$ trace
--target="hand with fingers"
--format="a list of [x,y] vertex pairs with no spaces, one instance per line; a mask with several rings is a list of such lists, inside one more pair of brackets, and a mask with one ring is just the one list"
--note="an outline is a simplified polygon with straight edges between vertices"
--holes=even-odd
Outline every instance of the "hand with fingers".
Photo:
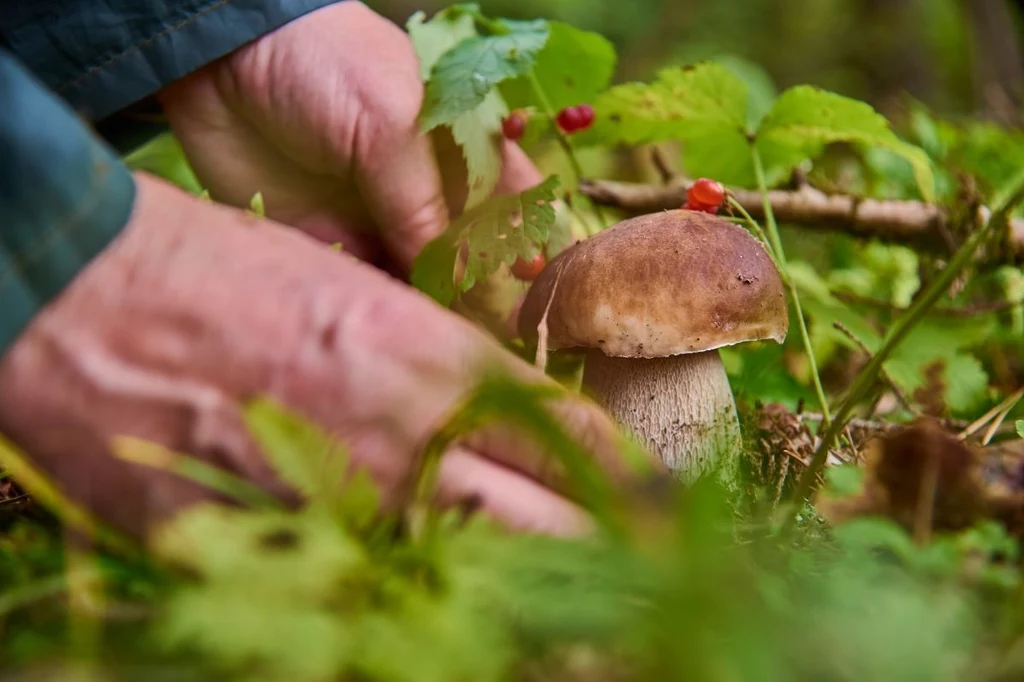
[[[145,174],[135,174],[137,196],[128,226],[28,327],[0,359],[0,428],[53,476],[68,495],[123,530],[140,535],[180,507],[210,495],[194,483],[113,457],[109,443],[117,434],[146,439],[197,456],[290,498],[243,427],[239,404],[265,393],[325,427],[348,447],[355,465],[368,470],[394,505],[424,444],[467,394],[485,367],[497,367],[530,381],[549,382],[540,371],[512,356],[479,327],[438,306],[400,280],[424,244],[441,231],[464,200],[465,172],[458,149],[420,134],[415,121],[423,93],[416,60],[406,34],[359,3],[345,1],[311,13],[168,87],[159,98],[200,179],[225,206],[200,200]],[[515,528],[559,534],[582,533],[590,523],[536,444],[507,426],[461,441],[442,459],[436,502],[452,506],[472,499],[483,511]],[[558,414],[613,476],[633,477],[619,449],[619,434],[600,409],[567,392]],[[516,146],[507,142],[499,192],[518,192],[540,181],[540,175]],[[255,219],[239,209],[256,190],[265,196],[268,219]],[[323,242],[344,244],[339,254]]]

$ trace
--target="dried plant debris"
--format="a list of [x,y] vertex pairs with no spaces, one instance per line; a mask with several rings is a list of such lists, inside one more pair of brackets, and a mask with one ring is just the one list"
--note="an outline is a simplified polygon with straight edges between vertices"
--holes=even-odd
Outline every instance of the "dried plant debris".
[[12,479],[4,472],[0,469],[0,519],[11,514],[19,513],[29,509],[32,505],[32,501],[29,495]]
[[[757,408],[754,418],[754,442],[749,450],[755,456],[749,467],[753,485],[773,491],[773,504],[791,498],[799,478],[820,442],[811,427],[816,426],[821,416],[793,412],[781,404],[768,404]],[[835,465],[860,461],[860,445],[891,426],[882,423],[853,421],[844,433],[845,437],[829,452],[828,465]]]
[[932,418],[923,418],[906,427],[897,427],[869,441],[863,450],[864,484],[859,494],[843,497],[824,487],[814,503],[825,518],[834,524],[859,516],[885,516],[895,521],[923,542],[934,532],[953,532],[965,529],[985,518],[998,520],[1019,537],[1024,531],[1024,449],[1014,445],[1000,445],[983,448],[961,440]]

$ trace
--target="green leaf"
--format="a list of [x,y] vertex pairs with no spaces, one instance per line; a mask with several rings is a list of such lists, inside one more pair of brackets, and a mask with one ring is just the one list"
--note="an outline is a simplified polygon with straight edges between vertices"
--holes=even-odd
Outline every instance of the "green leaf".
[[453,124],[458,117],[480,105],[494,86],[505,80],[527,74],[534,65],[537,55],[544,46],[549,36],[547,23],[542,20],[525,22],[504,21],[499,23],[510,31],[504,34],[466,38],[440,56],[433,66],[426,88],[425,99],[420,115],[421,129],[428,131],[442,124]]
[[826,468],[824,472],[825,481],[830,491],[839,497],[847,497],[856,495],[860,493],[864,484],[864,470],[857,465],[840,465]]
[[[451,122],[452,137],[460,147],[467,165],[469,193],[467,199],[467,208],[473,207],[490,195],[497,183],[501,167],[501,153],[499,135],[502,119],[509,110],[497,90],[490,90],[478,105],[461,114]],[[407,29],[420,63],[421,77],[427,81],[434,66],[443,55],[464,40],[476,36],[473,18],[469,13],[456,11],[449,8],[425,23],[422,11],[414,14],[407,23]]]
[[1024,438],[1024,420],[1017,420],[1015,423],[1016,431],[1019,437]]
[[509,112],[505,103],[496,91],[491,91],[478,107],[461,115],[451,125],[453,137],[462,150],[467,165],[469,192],[466,203],[466,209],[475,207],[491,195],[498,181],[501,169],[501,153],[499,133],[503,117]]
[[778,94],[775,84],[770,75],[761,65],[738,56],[730,54],[726,54],[715,57],[712,61],[726,67],[745,83],[748,91],[747,126],[748,130],[757,130],[761,122],[770,110]]
[[941,377],[945,390],[944,399],[950,409],[959,413],[970,412],[980,406],[986,395],[988,378],[981,361],[964,351],[984,343],[993,335],[998,325],[991,317],[952,320],[937,316],[923,319],[908,335],[885,364],[886,371],[909,394],[925,384],[925,372],[934,363],[942,363]]
[[708,136],[735,137],[746,145],[744,136],[747,117],[747,90],[743,82],[724,66],[707,62],[696,65],[662,70],[652,84],[630,83],[611,88],[598,97],[594,105],[596,116],[592,129],[575,137],[582,144],[640,144],[670,140],[692,140]]
[[265,202],[262,193],[258,191],[251,197],[249,207],[249,212],[258,217],[265,217]]
[[[586,102],[591,103],[608,87],[614,72],[616,61],[616,52],[612,43],[599,34],[579,29],[563,22],[549,21],[550,36],[544,47],[539,53],[533,71],[536,80],[554,111],[570,106]],[[513,109],[540,105],[528,75],[501,83],[500,89],[508,105]]]
[[466,12],[453,11],[453,7],[438,13],[428,21],[425,20],[425,13],[421,11],[414,13],[406,23],[406,28],[418,59],[420,67],[420,78],[425,82],[429,80],[433,67],[444,54],[466,39],[477,35],[472,16]]
[[988,122],[975,121],[971,123],[962,131],[959,143],[951,154],[955,167],[973,175],[980,181],[981,187],[989,201],[999,195],[1011,190],[1015,174],[1024,163],[1024,134],[1016,130],[1008,130]]
[[598,97],[595,104],[596,119],[592,129],[576,136],[574,141],[581,146],[595,144],[644,144],[672,140],[683,141],[683,165],[688,174],[714,178],[729,185],[750,186],[755,183],[748,136],[749,102],[747,85],[728,67],[714,62],[703,62],[696,65],[662,70],[651,84],[629,83],[613,87]]
[[904,560],[912,560],[918,551],[908,533],[893,521],[887,518],[859,517],[837,525],[833,530],[835,539],[846,550],[856,552],[872,552],[878,549],[886,549]]
[[912,165],[920,193],[925,200],[930,201],[934,198],[934,179],[930,161],[923,150],[899,139],[889,125],[888,121],[867,104],[810,86],[803,85],[790,88],[778,98],[758,131],[758,148],[766,165],[792,168],[804,160],[816,156],[826,144],[837,142],[849,142],[881,147],[899,154]]
[[[429,242],[414,264],[410,283],[446,307],[454,297],[456,290],[466,291],[479,281],[496,272],[502,263],[510,265],[518,258],[529,258],[547,241],[556,216],[552,203],[556,198],[554,191],[558,184],[558,176],[549,176],[544,182],[520,194],[495,197],[461,216],[440,236]],[[464,247],[466,256],[465,272],[457,287],[455,281],[455,267],[459,250]]]
[[124,157],[125,164],[132,170],[141,170],[163,178],[187,191],[198,195],[204,191],[185,157],[184,152],[177,138],[172,133],[163,133],[150,140]]
[[313,500],[322,501],[337,497],[348,460],[346,449],[313,423],[272,400],[268,398],[259,398],[249,402],[245,407],[243,417],[247,427],[282,479]]
[[[154,548],[159,556],[194,572],[203,581],[178,592],[168,604],[158,632],[162,640],[172,646],[198,647],[224,666],[257,663],[266,675],[275,679],[330,679],[352,653],[350,629],[330,604],[346,575],[369,571],[367,558],[361,547],[320,514],[263,511],[256,513],[205,503],[185,510],[155,535]],[[273,618],[274,627],[267,627],[267,618]]]

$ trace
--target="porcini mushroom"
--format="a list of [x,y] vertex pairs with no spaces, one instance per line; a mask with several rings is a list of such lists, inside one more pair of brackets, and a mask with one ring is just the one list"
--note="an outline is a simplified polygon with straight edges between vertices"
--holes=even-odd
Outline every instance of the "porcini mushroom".
[[584,386],[620,424],[686,482],[717,466],[738,463],[738,457],[722,460],[723,455],[740,447],[740,430],[733,394],[717,349],[758,339],[783,343],[789,328],[784,286],[773,262],[761,243],[744,229],[720,217],[690,210],[673,210],[627,219],[571,247],[552,259],[530,288],[517,320],[524,341],[535,344],[543,318],[548,350],[585,349]]

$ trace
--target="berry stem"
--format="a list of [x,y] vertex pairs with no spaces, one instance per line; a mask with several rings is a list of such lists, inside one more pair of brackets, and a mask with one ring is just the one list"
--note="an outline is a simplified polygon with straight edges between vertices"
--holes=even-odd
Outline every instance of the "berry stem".
[[761,195],[770,248],[774,253],[774,257],[794,306],[802,342],[809,361],[815,392],[820,404],[823,418],[818,429],[823,430],[829,427],[832,420],[827,398],[822,384],[816,358],[804,316],[797,288],[790,277],[783,247],[769,198],[763,166],[756,144],[751,144],[751,151],[758,188]]
[[[557,139],[565,154],[576,177],[575,182],[577,186],[584,176],[582,169],[569,138],[559,127],[556,122],[557,115],[532,68],[528,75],[531,87],[544,112],[550,119],[554,127]],[[608,226],[605,216],[598,205],[587,201],[603,229]],[[587,231],[590,236],[596,233],[587,224]]]

